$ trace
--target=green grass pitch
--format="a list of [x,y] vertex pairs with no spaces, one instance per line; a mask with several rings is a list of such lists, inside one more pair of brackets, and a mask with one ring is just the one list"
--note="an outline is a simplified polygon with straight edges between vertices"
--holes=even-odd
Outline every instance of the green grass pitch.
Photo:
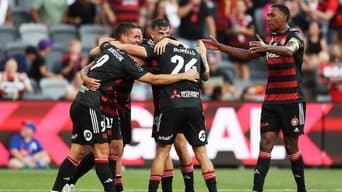
[[[43,170],[12,170],[0,169],[0,192],[49,192],[57,173],[57,169]],[[308,192],[342,192],[342,169],[313,169],[305,169],[306,179],[306,183]],[[253,174],[253,169],[235,169],[216,169],[218,192],[247,192],[251,189]],[[265,183],[265,192],[296,192],[295,187],[295,183],[289,168],[280,169],[275,167],[271,167]],[[147,188],[149,176],[149,169],[133,168],[127,168],[123,173],[125,188],[126,192],[142,192],[147,191]],[[91,171],[78,181],[76,188],[76,192],[99,192],[103,191],[94,171]],[[207,192],[205,184],[202,178],[200,169],[196,168],[195,171],[195,186],[196,192]],[[183,191],[183,181],[179,169],[176,169],[173,184],[174,192],[179,192]]]

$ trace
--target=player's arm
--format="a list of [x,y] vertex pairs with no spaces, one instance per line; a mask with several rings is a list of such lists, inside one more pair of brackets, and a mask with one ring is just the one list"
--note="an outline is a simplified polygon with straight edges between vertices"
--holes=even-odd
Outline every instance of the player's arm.
[[249,45],[250,45],[250,51],[253,53],[264,53],[268,52],[273,53],[278,55],[287,56],[292,56],[300,47],[300,42],[297,38],[293,37],[283,46],[276,46],[266,45],[259,35],[257,35],[258,41],[251,41]]
[[198,72],[194,69],[192,69],[188,71],[183,73],[173,74],[160,74],[156,75],[148,72],[139,78],[137,80],[155,85],[165,85],[174,83],[185,80],[196,82],[198,81],[199,77]]
[[145,48],[142,46],[130,44],[123,44],[118,41],[110,41],[111,44],[120,49],[124,50],[130,55],[139,57],[144,58],[148,58],[148,54]]
[[210,75],[209,72],[210,74],[209,66],[207,58],[207,52],[206,48],[204,44],[200,39],[197,43],[197,45],[201,59],[204,69],[201,73],[201,79],[205,81],[207,81],[209,79]]
[[260,55],[259,53],[253,53],[246,49],[238,48],[239,47],[234,47],[220,43],[214,38],[212,37],[209,38],[211,39],[201,39],[205,45],[207,49],[216,50],[218,50],[226,53],[237,58],[241,59],[245,59],[250,60],[261,56]]
[[94,64],[94,62],[93,62],[88,65],[82,68],[82,70],[80,72],[81,79],[82,79],[84,84],[92,91],[96,91],[100,86],[100,80],[92,78],[87,75],[89,70]]
[[184,45],[184,44],[176,40],[166,37],[165,37],[156,44],[154,46],[154,53],[158,55],[162,55],[165,51],[166,45],[170,44],[175,46],[177,47],[183,45]]

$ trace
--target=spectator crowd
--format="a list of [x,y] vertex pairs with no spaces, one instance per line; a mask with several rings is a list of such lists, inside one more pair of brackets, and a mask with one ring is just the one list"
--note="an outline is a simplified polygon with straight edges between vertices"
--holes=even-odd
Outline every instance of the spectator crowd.
[[[146,36],[149,34],[151,21],[156,18],[166,18],[170,23],[173,34],[178,40],[191,47],[195,47],[196,40],[211,36],[223,43],[248,49],[248,41],[255,39],[256,33],[263,37],[270,30],[266,24],[266,14],[273,3],[283,3],[291,9],[291,25],[300,29],[305,37],[306,41],[306,47],[303,65],[303,79],[305,94],[308,101],[342,101],[342,5],[339,0],[216,0],[61,0],[57,1],[39,0],[0,0],[0,79],[0,98],[4,100],[32,99],[55,100],[73,100],[76,93],[82,82],[79,76],[80,69],[89,63],[88,53],[90,49],[96,45],[96,41],[100,36],[112,34],[112,29],[119,23],[125,21],[134,22],[143,28]],[[208,82],[203,83],[203,99],[217,101],[262,101],[266,82],[266,67],[262,60],[245,61],[217,52],[208,52],[208,58],[210,66],[211,78]],[[145,86],[140,83],[132,92],[132,99],[143,100],[150,100],[152,96],[149,86]]]

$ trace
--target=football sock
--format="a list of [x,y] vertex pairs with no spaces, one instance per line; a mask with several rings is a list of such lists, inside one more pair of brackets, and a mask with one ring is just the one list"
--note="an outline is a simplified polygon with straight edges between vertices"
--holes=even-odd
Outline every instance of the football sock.
[[123,186],[123,179],[121,175],[116,175],[115,177],[115,181],[114,183],[116,191],[116,192],[120,192],[124,191]]
[[105,192],[115,192],[113,181],[112,173],[111,172],[108,163],[108,159],[95,159],[95,167],[96,173],[102,184],[104,188]]
[[194,190],[194,183],[193,168],[193,164],[189,164],[187,165],[181,166],[181,171],[182,173],[185,186],[185,192],[193,192]]
[[288,157],[291,162],[292,172],[297,185],[297,192],[306,192],[305,186],[304,169],[304,165],[302,156],[300,151],[297,152],[289,155],[288,156]]
[[209,192],[217,192],[216,182],[216,178],[215,171],[210,171],[202,173],[202,175],[204,179]]
[[162,190],[164,192],[172,192],[172,183],[174,172],[174,170],[172,169],[165,169],[161,180]]
[[55,182],[53,186],[52,191],[61,191],[65,184],[70,181],[71,178],[74,174],[75,170],[79,163],[79,162],[74,160],[69,156],[67,156],[62,163],[59,169]]
[[82,159],[80,163],[77,167],[75,171],[75,173],[69,183],[70,184],[75,184],[78,180],[81,177],[89,171],[94,165],[94,160],[95,158],[93,153],[91,152],[90,152]]
[[159,183],[160,183],[162,176],[160,175],[150,175],[149,185],[148,188],[148,192],[157,192]]
[[116,154],[112,154],[110,155],[109,156],[109,165],[111,172],[113,176],[113,179],[116,174],[116,162],[118,158],[118,155]]
[[264,152],[260,152],[259,155],[256,167],[254,173],[253,191],[260,192],[264,191],[263,190],[264,182],[266,176],[269,169],[271,157],[271,153]]

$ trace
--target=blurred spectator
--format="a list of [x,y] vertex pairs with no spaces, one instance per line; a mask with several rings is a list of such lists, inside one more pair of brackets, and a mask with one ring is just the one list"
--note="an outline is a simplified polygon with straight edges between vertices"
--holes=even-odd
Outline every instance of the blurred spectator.
[[144,7],[145,1],[143,0],[103,0],[102,7],[102,11],[112,28],[115,28],[118,23],[126,21],[127,22],[132,22],[137,23],[139,19],[140,13],[142,11],[144,11]]
[[[228,44],[235,47],[248,48],[248,44],[252,39],[255,33],[252,16],[246,14],[247,8],[244,0],[237,0],[235,4],[235,8],[229,20],[228,25],[227,31],[228,37]],[[249,67],[247,61],[230,56],[230,60],[234,63],[234,70],[236,78],[240,78],[245,81],[250,81]]]
[[34,21],[33,22],[46,24],[48,26],[59,24],[66,21],[66,18],[63,18],[63,16],[67,10],[68,7],[67,0],[33,0],[32,4],[31,15]]
[[80,41],[76,39],[72,40],[71,40],[69,44],[69,51],[62,56],[61,63],[62,63],[61,72],[64,77],[65,78],[71,82],[73,79],[75,74],[79,71],[80,71],[83,66],[85,66],[86,62],[86,60],[82,55],[82,51],[81,53],[82,46]]
[[177,0],[160,0],[162,1],[157,1],[155,8],[153,12],[153,19],[158,19],[156,18],[162,19],[166,19],[170,24],[171,28],[178,28],[180,24],[180,18],[179,18],[177,13],[178,11],[178,4]]
[[232,77],[229,76],[227,72],[217,66],[218,64],[217,58],[212,54],[208,54],[208,62],[210,70],[210,77],[207,81],[203,81],[203,87],[205,95],[210,97],[213,93],[215,88],[219,89],[215,87],[220,87],[222,88],[224,100],[234,100],[239,97],[238,96],[239,94],[235,87],[233,86],[233,82]]
[[49,167],[50,158],[48,154],[42,147],[39,141],[33,137],[34,133],[36,130],[36,126],[33,122],[25,121],[21,130],[19,134],[16,134],[11,138],[9,146],[10,154],[10,159],[8,163],[8,167],[13,169],[24,168],[45,168]]
[[38,53],[37,49],[35,47],[31,46],[27,46],[25,49],[25,53],[16,53],[12,55],[10,55],[6,57],[0,61],[0,71],[2,71],[4,70],[4,66],[7,60],[11,58],[15,59],[16,60],[18,65],[18,69],[17,71],[21,73],[28,73],[31,66],[31,63],[34,59]]
[[245,88],[244,89],[242,92],[241,97],[242,102],[243,101],[253,101],[262,102],[264,99],[266,87],[265,85],[258,84],[256,85],[249,86]]
[[30,71],[29,76],[35,80],[38,84],[39,85],[40,80],[45,77],[48,78],[62,78],[62,76],[49,71],[48,70],[46,64],[46,60],[45,58],[46,56],[50,51],[53,44],[54,43],[52,39],[43,39],[39,41],[38,46],[38,53],[36,57],[32,62],[31,70]]
[[210,96],[210,101],[224,101],[226,100],[225,95],[223,91],[223,87],[221,86],[215,86],[211,95]]
[[80,75],[80,72],[77,72],[74,76],[74,77],[71,84],[66,88],[65,99],[70,101],[74,100],[75,97],[81,86],[83,82]]
[[6,61],[4,71],[0,73],[0,97],[1,99],[5,99],[16,100],[21,99],[24,94],[24,92],[32,92],[32,87],[29,79],[26,74],[27,73],[18,73],[17,71],[18,65],[15,59],[11,58]]
[[7,24],[8,24],[12,25],[13,23],[11,11],[11,8],[9,4],[8,0],[0,0],[0,25]]
[[308,31],[309,19],[305,12],[301,9],[300,4],[297,0],[287,0],[283,3],[291,10],[290,15],[290,19],[289,24],[290,22],[291,27],[297,27],[303,31],[304,32]]
[[331,101],[336,102],[342,102],[342,79],[339,80],[334,82],[331,82],[329,85],[329,92],[331,99]]
[[97,22],[96,14],[96,5],[91,1],[93,0],[76,0],[75,2],[68,6],[68,7],[65,18],[67,23],[73,24],[78,26],[84,24],[93,24]]
[[182,42],[191,47],[196,49],[196,40],[201,39],[207,37],[205,34],[206,29],[205,26],[209,27],[208,28],[209,35],[216,38],[216,31],[215,22],[213,17],[210,13],[210,11],[206,4],[204,0],[181,0],[179,4],[178,15],[181,19],[181,23],[178,29],[178,34],[179,38],[178,40]]
[[[332,41],[332,37],[334,32],[336,29],[340,29],[342,26],[342,8],[339,0],[317,0],[313,1],[303,1],[301,4],[302,9],[303,9],[310,18],[310,19],[319,21],[322,25],[322,29],[324,34],[328,34],[327,39],[329,43]],[[329,34],[328,30],[330,30]]]

